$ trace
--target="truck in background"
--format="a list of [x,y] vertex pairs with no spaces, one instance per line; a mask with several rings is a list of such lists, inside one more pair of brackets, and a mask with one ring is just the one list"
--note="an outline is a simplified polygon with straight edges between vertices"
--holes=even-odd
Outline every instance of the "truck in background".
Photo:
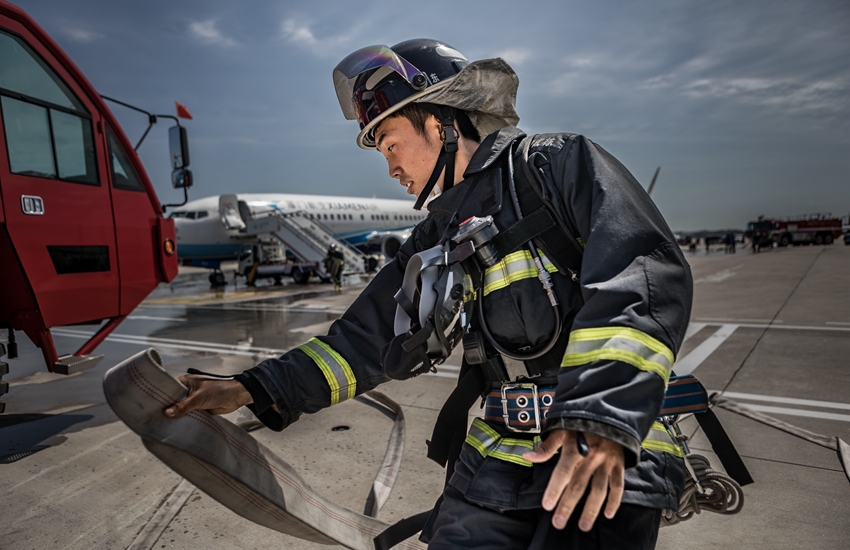
[[[48,371],[68,374],[94,366],[103,357],[92,352],[160,282],[171,281],[178,273],[174,221],[163,216],[163,208],[137,154],[99,93],[49,35],[21,9],[0,0],[0,338],[0,359],[17,357],[16,331],[22,331],[42,352]],[[99,331],[76,352],[59,356],[49,329],[53,326],[100,325]],[[172,141],[172,183],[177,188],[191,185],[184,128],[178,125]],[[9,389],[1,377],[8,373],[8,364],[0,360],[0,396]]]
[[781,247],[806,244],[825,245],[831,244],[842,235],[842,219],[833,216],[829,213],[817,213],[798,216],[786,219],[775,219],[759,216],[757,220],[748,223],[745,235],[752,242],[754,251],[760,248],[769,248],[775,243]]

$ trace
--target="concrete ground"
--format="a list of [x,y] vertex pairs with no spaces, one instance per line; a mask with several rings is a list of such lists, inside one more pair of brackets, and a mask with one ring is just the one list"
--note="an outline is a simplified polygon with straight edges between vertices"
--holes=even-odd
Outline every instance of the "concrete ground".
[[[172,284],[162,286],[98,348],[106,357],[96,368],[67,377],[47,373],[38,350],[25,340],[20,342],[20,359],[10,361],[6,414],[0,416],[0,485],[2,489],[0,549],[99,548],[311,549],[328,547],[297,540],[250,523],[196,490],[154,541],[138,538],[180,483],[180,478],[152,456],[106,406],[100,383],[105,370],[146,346],[160,349],[168,370],[177,376],[191,366],[218,373],[236,373],[326,330],[363,288],[363,282],[348,286],[337,296],[327,285],[235,287],[211,292],[204,273],[186,271]],[[680,353],[677,369],[692,370],[710,390],[723,391],[736,401],[813,432],[850,441],[850,289],[850,247],[839,245],[776,249],[753,255],[747,248],[733,255],[714,250],[687,254],[697,284],[689,337]],[[661,531],[658,548],[665,550],[684,548],[850,549],[850,484],[834,452],[717,407],[716,412],[756,481],[744,488],[745,504],[740,515],[724,516],[708,513]],[[304,418],[280,434],[261,429],[251,433],[286,459],[318,492],[360,512],[383,457],[392,420],[359,401],[348,402]],[[425,457],[425,444],[443,400],[453,387],[459,360],[452,360],[436,374],[388,384],[379,389],[403,406],[407,430],[401,473],[379,517],[388,523],[429,508],[442,490],[443,471]],[[92,327],[64,327],[53,331],[60,353],[73,352],[92,331]],[[714,469],[721,467],[693,420],[683,423],[693,452],[710,457]]]

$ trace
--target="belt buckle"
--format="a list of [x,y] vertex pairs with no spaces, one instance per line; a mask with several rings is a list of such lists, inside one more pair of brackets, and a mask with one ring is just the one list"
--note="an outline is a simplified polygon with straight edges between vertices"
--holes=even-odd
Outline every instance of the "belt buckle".
[[[504,422],[507,428],[515,432],[528,433],[541,433],[540,409],[538,398],[537,386],[535,383],[521,382],[514,383],[506,383],[501,386],[502,409]],[[532,398],[534,406],[535,422],[535,427],[523,428],[514,427],[510,425],[510,420],[508,410],[508,401],[506,392],[513,389],[530,389],[532,392]]]

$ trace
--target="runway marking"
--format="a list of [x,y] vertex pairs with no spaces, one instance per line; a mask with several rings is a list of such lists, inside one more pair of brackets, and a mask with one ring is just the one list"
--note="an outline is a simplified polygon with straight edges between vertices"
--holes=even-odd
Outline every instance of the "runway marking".
[[731,398],[758,401],[767,401],[777,403],[783,403],[807,406],[848,410],[850,410],[850,404],[835,402],[820,401],[804,399],[762,395],[727,391],[722,393],[722,395]]
[[186,318],[174,317],[161,317],[141,315],[131,315],[126,318],[129,320],[145,320],[162,321],[166,321],[185,322],[188,320]]
[[785,325],[763,324],[752,324],[742,323],[737,326],[744,328],[767,328],[776,329],[799,330],[824,331],[841,331],[845,332],[850,331],[850,326],[846,327],[827,327],[803,325]]
[[850,415],[812,411],[801,409],[795,409],[780,407],[747,404],[746,406],[753,410],[761,412],[805,417],[850,422]]
[[690,323],[687,327],[683,342],[686,341],[697,333],[705,327],[708,323],[702,323],[698,322],[696,323]]
[[[202,351],[218,353],[228,353],[236,355],[249,356],[261,355],[280,356],[288,350],[252,347],[245,345],[232,345],[198,341],[170,339],[119,334],[113,334],[106,338],[107,341],[140,345],[157,345],[164,348],[181,349],[191,351]],[[62,328],[64,329],[52,329],[51,333],[60,336],[89,339],[93,333]]]
[[696,347],[687,355],[675,363],[674,370],[677,375],[690,374],[728,338],[738,327],[738,325],[730,324],[724,324],[716,332]]
[[831,325],[843,325],[850,326],[850,322],[827,322],[824,324]]
[[697,321],[708,322],[733,323],[783,323],[783,320],[759,319],[746,319],[724,318],[698,318]]
[[736,270],[742,266],[736,266],[719,272],[717,272],[712,274],[701,278],[694,281],[694,284],[702,283],[706,282],[710,283],[714,283],[721,282],[732,277],[736,275]]

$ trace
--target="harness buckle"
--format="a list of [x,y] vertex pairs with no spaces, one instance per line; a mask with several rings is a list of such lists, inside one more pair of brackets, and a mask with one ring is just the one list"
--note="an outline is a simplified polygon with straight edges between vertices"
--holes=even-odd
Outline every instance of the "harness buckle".
[[[526,433],[541,433],[540,407],[539,404],[537,386],[535,383],[521,382],[515,382],[513,383],[504,383],[501,387],[501,398],[503,417],[505,426],[512,431]],[[532,393],[532,397],[535,417],[535,427],[530,427],[526,429],[517,427],[511,425],[508,409],[508,404],[507,391],[514,389],[530,389]]]

